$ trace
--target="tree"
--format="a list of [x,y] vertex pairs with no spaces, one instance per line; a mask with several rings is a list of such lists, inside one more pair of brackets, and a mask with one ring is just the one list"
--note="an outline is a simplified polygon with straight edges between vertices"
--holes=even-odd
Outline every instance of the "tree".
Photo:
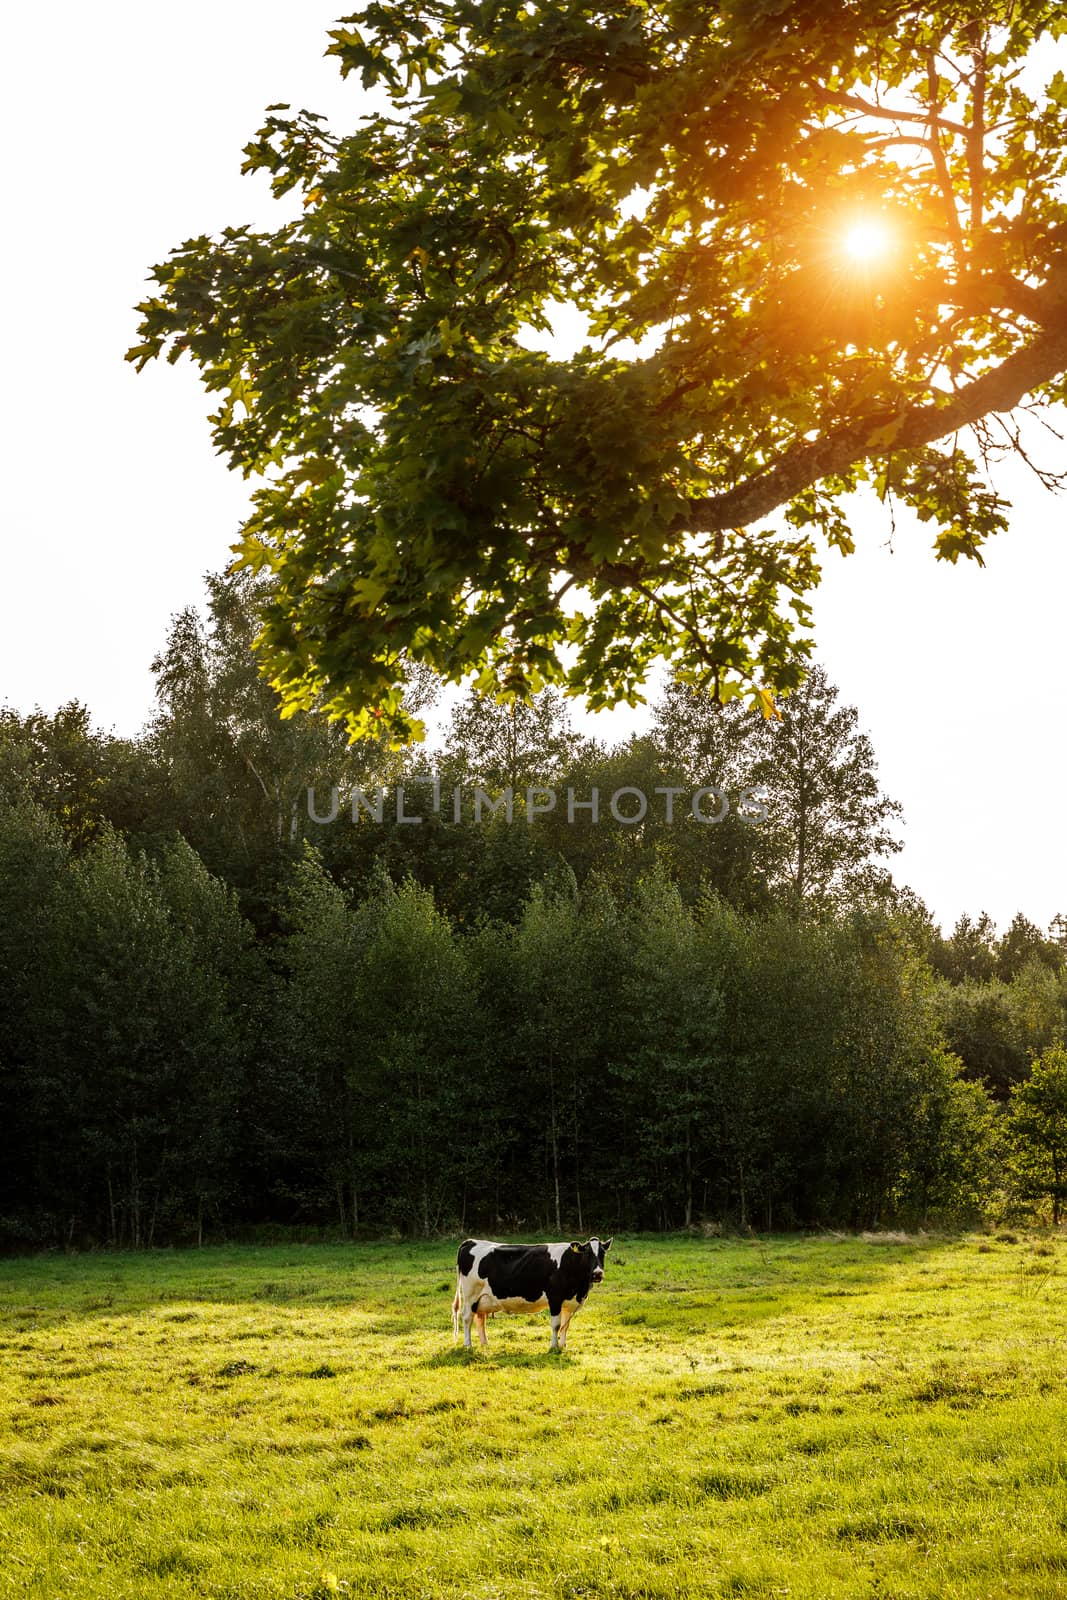
[[462,830],[473,840],[473,858],[467,880],[459,885],[445,885],[446,891],[451,887],[457,925],[469,927],[484,919],[499,922],[518,923],[534,886],[548,874],[554,858],[545,846],[539,830],[520,823],[512,825],[502,818],[489,823],[477,834],[470,826]]
[[1035,924],[1018,912],[1007,931],[997,943],[997,975],[1006,981],[1011,981],[1030,963],[1038,963],[1053,971],[1061,971],[1065,963],[1065,953],[1061,946],[1052,939],[1045,938]]
[[177,824],[214,869],[243,882],[273,856],[297,854],[309,826],[308,789],[315,788],[317,808],[327,814],[331,786],[367,781],[367,773],[385,753],[371,744],[354,753],[347,749],[342,732],[321,717],[300,714],[283,719],[278,696],[257,673],[251,645],[257,629],[257,608],[269,590],[268,582],[243,573],[226,576],[207,575],[208,615],[206,622],[190,607],[174,617],[166,646],[153,662],[158,704],[150,739],[172,787]]
[[842,892],[885,891],[889,876],[874,859],[902,848],[887,828],[903,809],[880,792],[873,749],[868,736],[858,731],[858,713],[854,707],[836,704],[838,692],[821,667],[814,667],[798,692],[787,700],[781,720],[762,734],[762,757],[754,771],[768,793],[769,819],[759,832],[765,862],[783,890],[791,910],[798,916],[805,904],[827,904]]
[[1067,1199],[1067,1053],[1062,1044],[1056,1044],[1034,1061],[1029,1077],[1012,1090],[1008,1122],[1012,1139],[1015,1175],[1020,1194],[1027,1200],[1051,1200],[1053,1226],[1059,1226],[1062,1206]]
[[565,1156],[569,1154],[575,1193],[578,1189],[578,1157],[571,1131],[577,1129],[580,1086],[574,1048],[584,1007],[580,973],[574,958],[579,916],[577,886],[570,869],[563,869],[533,891],[515,941],[516,981],[521,987],[523,1016],[517,1044],[526,1067],[528,1100],[535,1108],[544,1144],[544,1191],[552,1200],[545,1208],[558,1235],[562,1229]]
[[[713,1146],[707,1133],[722,1105],[721,1043],[723,999],[732,939],[711,942],[707,925],[700,930],[674,886],[655,873],[639,885],[626,924],[628,960],[618,988],[626,1019],[620,1075],[638,1131],[638,1159],[635,1165],[645,1205],[654,1207],[658,1226],[668,1226],[675,1218],[688,1228],[706,1199]],[[720,921],[728,928],[731,921],[728,913]]]
[[357,991],[357,976],[360,950],[353,914],[343,894],[310,850],[295,869],[288,891],[281,961],[287,982],[275,995],[274,1047],[268,1064],[266,1105],[256,1111],[276,1182],[314,1204],[323,1189],[332,1196],[342,1231],[354,1234],[361,1224],[369,1178],[370,1085]]
[[996,1104],[982,1084],[965,1081],[959,1076],[961,1063],[947,1053],[931,1062],[930,1080],[915,1109],[905,1167],[902,1198],[914,1208],[923,1227],[932,1215],[955,1224],[972,1222],[990,1209],[1001,1167],[1003,1132]]
[[935,968],[952,983],[960,983],[968,980],[983,981],[991,979],[997,971],[996,928],[988,913],[983,910],[975,921],[966,912],[960,916],[949,939],[942,942],[935,954]]
[[465,1132],[482,1107],[468,1098],[463,1080],[470,1010],[463,953],[446,918],[435,908],[432,895],[409,879],[396,890],[383,876],[357,912],[354,924],[359,951],[356,982],[364,1071],[370,1081],[373,1124],[362,1132],[363,1143],[369,1144],[379,1192],[379,1213],[413,1226],[428,1236],[452,1218],[448,1204],[465,1161]]
[[0,708],[0,798],[31,797],[57,819],[74,846],[81,850],[99,836],[106,823],[139,840],[170,831],[174,825],[174,810],[162,766],[145,742],[123,740],[93,729],[89,709],[76,700],[63,705],[51,717],[38,709],[23,717],[10,708]]
[[759,784],[754,769],[763,753],[762,737],[765,719],[736,700],[719,708],[677,676],[671,677],[655,706],[652,736],[666,761],[685,774],[694,788],[702,785],[717,786],[731,792]]
[[[245,171],[270,173],[275,194],[299,193],[299,215],[265,234],[240,226],[189,240],[157,268],[131,361],[190,355],[218,400],[214,441],[238,470],[264,478],[242,545],[244,563],[276,574],[260,648],[265,671],[291,708],[325,707],[358,734],[382,729],[402,740],[418,729],[401,700],[406,658],[520,697],[551,681],[600,705],[635,699],[654,659],[665,656],[714,696],[793,689],[801,679],[820,538],[846,553],[854,547],[841,499],[865,481],[933,524],[939,559],[976,558],[1008,511],[983,469],[1018,439],[1013,425],[992,418],[1067,395],[1067,223],[1059,188],[1067,167],[1067,87],[1036,44],[1067,29],[1056,0],[760,0],[744,7],[705,0],[551,0],[373,0],[331,32],[330,54],[373,93],[354,133],[331,134],[317,115],[274,105],[246,151]],[[570,360],[530,347],[564,303],[585,320],[587,339]]]
[[185,1220],[198,1244],[203,1242],[206,1221],[221,1222],[232,1206],[238,1184],[239,1157],[247,1144],[246,1125],[257,1109],[255,1056],[263,1046],[253,1022],[260,1011],[264,972],[251,927],[240,914],[234,889],[210,875],[198,855],[180,838],[163,847],[155,873],[159,897],[166,909],[173,956],[178,1021],[170,1045],[176,1056],[175,1091],[167,1109],[168,1152],[163,1213],[179,1233]]
[[41,1185],[41,1169],[52,1161],[50,1145],[62,1142],[62,1134],[41,1113],[36,1070],[43,1054],[42,1043],[54,1030],[56,1012],[63,1005],[63,944],[57,933],[56,903],[64,888],[72,845],[55,818],[39,805],[23,798],[12,804],[0,803],[0,1125],[4,1128],[6,1153],[0,1168],[0,1242],[44,1242],[52,1230],[54,1195]]
[[93,1238],[105,1234],[111,1246],[150,1247],[160,1234],[200,1237],[206,1211],[219,1209],[241,1083],[238,1011],[249,930],[240,917],[231,891],[209,876],[188,846],[173,846],[158,868],[131,854],[114,831],[104,830],[57,884],[52,908],[50,946],[38,980],[50,980],[54,992],[34,1019],[36,1053],[29,1078],[32,1112],[39,1132],[38,1190],[63,1217],[65,1230]]
[[627,957],[612,896],[601,883],[593,883],[586,894],[579,895],[575,878],[567,864],[559,864],[533,890],[520,923],[508,943],[510,1000],[514,1008],[510,1035],[499,1029],[496,1048],[508,1059],[511,1095],[517,1092],[526,1145],[522,1155],[523,1188],[547,1224],[559,1235],[571,1218],[581,1230],[597,1168],[597,1147],[605,1110],[595,1090],[608,1079],[609,1065],[621,1049],[624,1030],[617,1027],[617,1007],[604,1001],[618,987]]
[[657,708],[655,736],[665,754],[693,786],[708,784],[727,792],[732,807],[725,821],[733,826],[742,872],[732,874],[735,886],[749,878],[748,897],[753,898],[753,876],[772,882],[796,915],[807,903],[825,906],[843,891],[883,897],[894,894],[888,874],[876,859],[902,848],[888,829],[902,808],[880,792],[872,743],[858,728],[858,711],[838,702],[838,692],[821,666],[813,666],[800,689],[787,699],[774,723],[736,702],[718,709],[708,697],[675,678]]
[[[750,791],[760,788],[763,776],[759,766],[766,752],[766,719],[756,710],[735,699],[719,707],[708,696],[673,676],[655,707],[651,737],[664,768],[658,783],[678,785],[694,793],[702,787],[717,789],[730,803],[722,820],[709,826],[693,816],[688,798],[678,800],[675,824],[666,830],[664,838],[673,872],[686,898],[695,899],[702,885],[710,885],[732,904],[749,909],[766,908],[769,902],[764,831],[759,800]],[[701,814],[715,816],[722,810],[722,801],[709,795]]]
[[1028,1057],[1024,1041],[1019,1039],[1009,986],[997,981],[982,982],[970,979],[941,989],[938,998],[938,1009],[948,1046],[963,1062],[968,1077],[980,1081],[1001,1100],[1006,1098],[1012,1085],[1025,1074]]
[[580,742],[571,729],[567,709],[558,692],[548,687],[527,702],[513,701],[506,705],[485,694],[470,692],[454,708],[446,740],[446,753],[461,762],[466,781],[484,785],[495,794],[510,788],[518,797],[529,787],[557,782]]

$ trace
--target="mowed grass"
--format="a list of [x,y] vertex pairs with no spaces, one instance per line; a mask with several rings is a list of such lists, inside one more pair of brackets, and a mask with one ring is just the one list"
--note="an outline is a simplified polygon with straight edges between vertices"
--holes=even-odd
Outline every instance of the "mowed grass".
[[0,1594],[67,1597],[209,1596],[323,1600],[329,1595],[576,1599],[601,1596],[990,1597],[1067,1595],[1066,1239],[1024,1234],[994,1238],[617,1239],[606,1278],[574,1323],[566,1355],[548,1354],[548,1317],[492,1319],[488,1356],[452,1349],[453,1244],[208,1249],[200,1252],[41,1258],[0,1262]]

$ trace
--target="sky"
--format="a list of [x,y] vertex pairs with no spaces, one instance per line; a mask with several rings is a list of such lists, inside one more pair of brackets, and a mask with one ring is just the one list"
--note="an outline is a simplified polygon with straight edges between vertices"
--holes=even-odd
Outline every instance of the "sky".
[[[152,710],[151,664],[175,612],[203,601],[203,573],[223,569],[248,503],[249,488],[214,455],[206,418],[210,409],[192,368],[150,365],[139,377],[125,361],[149,269],[186,237],[242,222],[270,228],[279,216],[264,179],[240,177],[241,151],[273,101],[320,111],[340,130],[357,116],[363,90],[322,57],[328,28],[344,6],[267,0],[190,0],[177,10],[110,0],[95,8],[63,0],[47,8],[7,7],[0,35],[8,245],[0,255],[6,379],[1,397],[5,487],[0,528],[0,704],[51,711],[74,697],[89,705],[98,726],[133,736]],[[891,865],[948,928],[962,912],[988,911],[1003,929],[1019,909],[1043,926],[1067,906],[1063,819],[1067,801],[1063,689],[1067,616],[1067,500],[1048,494],[1019,464],[1001,469],[996,486],[1014,502],[1010,531],[990,545],[985,568],[934,562],[930,530],[901,514],[892,540],[887,513],[873,500],[855,505],[856,556],[828,555],[815,605],[819,657],[873,741],[884,791],[904,805],[903,850]],[[583,726],[609,742],[641,727],[640,714],[583,719]],[[1040,435],[1033,441],[1044,465],[1063,468],[1067,446]]]

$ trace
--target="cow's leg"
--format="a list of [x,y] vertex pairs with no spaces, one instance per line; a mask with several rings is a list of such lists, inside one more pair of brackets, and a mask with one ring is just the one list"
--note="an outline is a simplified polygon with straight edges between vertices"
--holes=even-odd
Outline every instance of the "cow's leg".
[[559,1337],[562,1314],[562,1303],[554,1303],[550,1300],[549,1305],[552,1334],[550,1347],[550,1351],[559,1351],[561,1347]]
[[486,1333],[486,1312],[477,1312],[476,1317],[480,1342],[483,1348],[487,1348],[488,1344]]
[[563,1307],[561,1314],[559,1333],[559,1345],[561,1349],[566,1349],[567,1336],[571,1320],[577,1308],[571,1308]]
[[464,1347],[467,1351],[472,1349],[471,1332],[471,1326],[474,1316],[473,1308],[469,1300],[464,1299],[462,1311],[462,1317],[464,1332]]
[[461,1292],[458,1285],[452,1306],[453,1338],[454,1345],[458,1338],[460,1317],[462,1302]]

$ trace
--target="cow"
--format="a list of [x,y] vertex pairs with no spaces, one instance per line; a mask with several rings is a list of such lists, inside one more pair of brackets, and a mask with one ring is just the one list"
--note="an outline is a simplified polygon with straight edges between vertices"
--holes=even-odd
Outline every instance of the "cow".
[[584,1244],[577,1242],[528,1245],[510,1245],[470,1238],[460,1245],[457,1256],[457,1286],[452,1308],[454,1341],[458,1336],[461,1315],[464,1329],[464,1348],[472,1349],[471,1326],[476,1319],[481,1346],[488,1347],[484,1320],[498,1311],[510,1313],[534,1313],[548,1306],[551,1322],[551,1351],[565,1350],[569,1322],[584,1303],[592,1285],[603,1280],[605,1255],[612,1244],[612,1238],[602,1241],[595,1236]]

